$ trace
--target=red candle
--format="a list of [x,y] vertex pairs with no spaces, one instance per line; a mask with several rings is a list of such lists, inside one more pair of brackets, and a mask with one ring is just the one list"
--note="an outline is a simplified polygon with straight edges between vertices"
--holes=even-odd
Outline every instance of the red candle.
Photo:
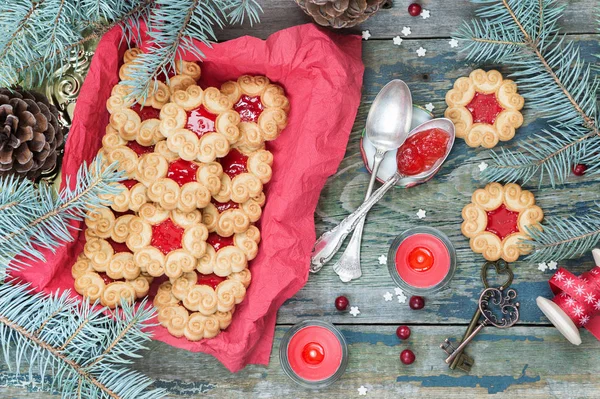
[[315,381],[322,381],[334,376],[342,364],[343,354],[342,344],[336,335],[326,327],[315,325],[311,325],[303,328],[296,332],[291,338],[287,347],[287,356],[289,365],[294,373],[303,380],[314,382]]
[[392,245],[389,268],[391,274],[396,283],[402,288],[406,288],[409,292],[421,294],[428,291],[440,289],[448,283],[454,271],[455,265],[455,251],[449,239],[442,233],[434,228],[424,227],[418,227],[409,230],[398,236]]

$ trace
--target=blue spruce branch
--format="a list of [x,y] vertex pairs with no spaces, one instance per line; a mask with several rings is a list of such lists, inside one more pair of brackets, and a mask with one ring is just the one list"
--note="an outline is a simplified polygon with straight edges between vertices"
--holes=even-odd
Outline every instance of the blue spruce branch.
[[531,240],[524,243],[533,246],[533,252],[527,258],[528,262],[535,263],[544,262],[550,260],[558,260],[575,258],[587,253],[595,247],[600,240],[600,208],[591,210],[585,215],[580,217],[576,216],[572,216],[567,218],[548,218],[541,231],[537,229],[528,229]]
[[84,163],[78,171],[76,185],[72,190],[68,185],[57,195],[53,187],[44,182],[36,184],[26,179],[11,177],[0,178],[0,272],[6,269],[12,261],[12,265],[17,268],[26,265],[31,258],[43,260],[42,249],[54,250],[59,246],[73,240],[71,221],[82,219],[87,211],[95,207],[108,205],[106,195],[119,194],[113,183],[123,179],[123,174],[116,169],[116,165],[103,166],[103,159],[99,157],[88,166]]
[[600,140],[600,129],[598,123],[597,95],[600,83],[592,73],[592,66],[582,61],[579,48],[559,33],[558,23],[565,6],[554,0],[471,0],[484,5],[476,12],[479,18],[463,25],[456,36],[466,43],[465,49],[469,58],[479,62],[489,61],[508,65],[513,71],[511,77],[517,78],[521,90],[529,106],[547,118],[551,126],[534,137],[531,142],[521,143],[517,150],[503,150],[492,153],[494,163],[482,173],[483,178],[490,181],[525,182],[537,176],[540,184],[546,179],[554,186],[565,181],[571,172],[572,166],[585,160],[590,168],[586,174],[593,175],[600,171],[600,157],[595,156]]
[[[7,283],[0,287],[0,334],[4,359],[7,365],[20,373],[23,367],[27,365],[30,383],[37,383],[32,376],[38,372],[41,382],[41,388],[47,391],[58,391],[62,398],[133,399],[157,399],[165,396],[164,390],[150,389],[153,381],[142,374],[127,367],[139,354],[151,337],[145,330],[156,313],[148,309],[144,300],[138,307],[126,304],[114,311],[97,309],[70,297],[68,292],[58,295],[31,294],[26,286]],[[48,384],[44,383],[47,373],[52,381]]]

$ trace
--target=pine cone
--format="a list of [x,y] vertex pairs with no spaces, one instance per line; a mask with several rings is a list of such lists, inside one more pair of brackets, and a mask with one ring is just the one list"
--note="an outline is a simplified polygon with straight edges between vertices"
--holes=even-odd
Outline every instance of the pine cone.
[[324,26],[330,26],[334,28],[343,28],[352,27],[363,22],[374,13],[378,11],[380,7],[384,7],[388,4],[391,4],[390,0],[295,0],[305,13],[312,16],[317,24]]
[[0,87],[0,176],[14,174],[27,177],[33,180],[37,179],[42,173],[51,171],[56,165],[58,153],[63,148],[65,131],[59,121],[59,114],[57,108],[49,103],[48,99],[41,94],[22,90],[18,88],[12,90]]

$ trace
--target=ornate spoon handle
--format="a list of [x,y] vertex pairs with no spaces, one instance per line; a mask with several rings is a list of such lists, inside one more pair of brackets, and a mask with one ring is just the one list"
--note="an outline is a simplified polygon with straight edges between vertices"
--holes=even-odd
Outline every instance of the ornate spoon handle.
[[348,216],[337,226],[333,229],[323,234],[316,242],[313,248],[313,252],[311,258],[310,272],[314,273],[318,272],[335,254],[338,251],[347,235],[355,228],[358,223],[368,212],[384,195],[403,176],[397,173],[390,178],[352,213]]

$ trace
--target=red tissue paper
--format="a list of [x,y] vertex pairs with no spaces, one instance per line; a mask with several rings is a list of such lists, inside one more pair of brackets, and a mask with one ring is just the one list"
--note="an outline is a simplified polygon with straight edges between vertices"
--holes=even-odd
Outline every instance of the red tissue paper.
[[[265,188],[267,199],[260,224],[262,239],[258,256],[251,263],[252,281],[244,301],[237,306],[231,326],[213,339],[194,342],[171,336],[163,326],[152,327],[154,338],[179,348],[212,354],[234,373],[248,364],[268,364],[273,341],[277,309],[307,282],[311,250],[316,238],[313,215],[322,189],[328,177],[335,173],[343,157],[360,101],[364,68],[361,58],[361,40],[359,36],[335,34],[308,24],[279,31],[265,40],[247,36],[208,47],[198,43],[206,57],[202,62],[201,86],[218,86],[226,80],[235,80],[242,74],[266,75],[270,80],[283,86],[290,101],[289,124],[277,140],[270,142],[268,148],[274,155],[273,178]],[[96,155],[110,117],[105,105],[113,86],[118,83],[118,70],[125,49],[120,28],[114,28],[101,38],[79,96],[65,151],[62,170],[62,185],[74,183],[77,171],[84,161],[91,162]],[[36,290],[48,293],[68,289],[75,295],[71,267],[84,246],[84,222],[73,222],[75,241],[57,249],[55,253],[45,251],[46,261],[31,261],[32,266],[15,273],[15,277],[28,281]],[[188,54],[185,59],[191,61],[196,59]]]

